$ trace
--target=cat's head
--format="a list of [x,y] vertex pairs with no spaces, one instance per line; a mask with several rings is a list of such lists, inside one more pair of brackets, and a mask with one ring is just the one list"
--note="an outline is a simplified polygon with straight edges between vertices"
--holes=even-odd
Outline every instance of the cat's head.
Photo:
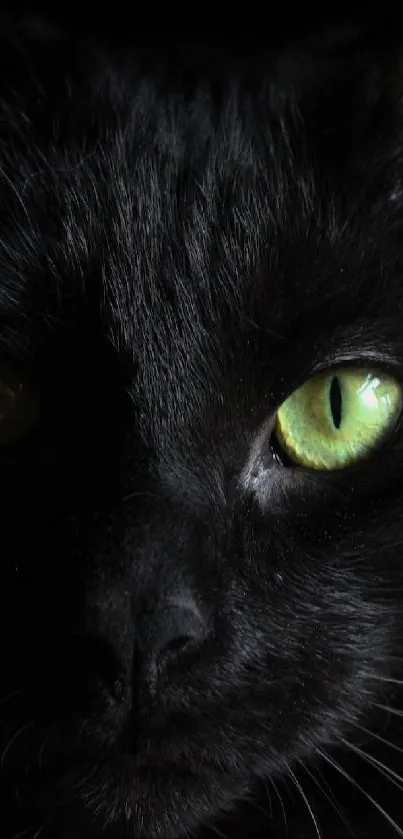
[[255,779],[290,773],[297,762],[339,743],[349,727],[372,712],[394,667],[402,637],[403,468],[401,410],[403,371],[402,122],[397,83],[399,63],[355,48],[348,62],[333,44],[331,57],[298,50],[248,60],[171,50],[171,55],[134,49],[131,54],[61,41],[34,57],[17,43],[4,53],[0,114],[0,392],[1,605],[8,659],[1,705],[4,790],[12,819],[32,819],[31,807],[53,835],[177,837],[212,819],[252,789]]

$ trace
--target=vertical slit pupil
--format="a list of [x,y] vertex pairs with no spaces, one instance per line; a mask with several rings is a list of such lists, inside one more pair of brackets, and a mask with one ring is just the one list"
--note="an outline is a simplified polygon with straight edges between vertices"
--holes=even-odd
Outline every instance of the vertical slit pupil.
[[341,424],[342,398],[341,390],[339,380],[337,376],[334,376],[331,383],[330,390],[330,404],[333,422],[336,429],[339,429]]

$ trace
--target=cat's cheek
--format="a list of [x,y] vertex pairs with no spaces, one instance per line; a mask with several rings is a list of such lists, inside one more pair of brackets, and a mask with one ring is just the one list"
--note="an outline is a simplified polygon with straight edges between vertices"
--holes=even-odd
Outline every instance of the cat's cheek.
[[260,451],[255,453],[246,465],[239,478],[239,490],[245,495],[253,498],[262,514],[268,513],[281,517],[289,512],[289,504],[296,498],[300,501],[308,501],[317,497],[318,491],[318,480],[315,476],[297,468],[286,468],[276,462],[271,452]]

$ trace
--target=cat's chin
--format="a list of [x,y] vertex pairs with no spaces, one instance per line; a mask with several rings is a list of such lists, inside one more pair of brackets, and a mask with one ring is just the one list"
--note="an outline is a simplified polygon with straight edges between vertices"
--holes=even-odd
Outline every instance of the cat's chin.
[[142,765],[129,757],[111,760],[80,772],[76,780],[74,798],[56,814],[53,829],[57,839],[94,839],[100,835],[114,839],[171,839],[187,836],[202,823],[207,824],[215,819],[220,812],[229,811],[237,797],[248,792],[247,786],[240,783],[234,789],[234,777],[229,784],[224,773],[218,769],[201,765],[197,768],[185,762],[156,764],[151,761]]

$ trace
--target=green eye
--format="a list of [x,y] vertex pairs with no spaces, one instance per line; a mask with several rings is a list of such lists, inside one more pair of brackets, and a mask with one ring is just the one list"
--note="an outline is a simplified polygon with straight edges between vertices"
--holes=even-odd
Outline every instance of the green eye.
[[381,444],[397,422],[403,406],[402,387],[398,381],[380,370],[346,367],[328,371],[315,375],[290,395],[277,412],[275,433],[278,443],[291,460],[298,464],[312,469],[325,470],[341,469],[367,457],[373,450]]

